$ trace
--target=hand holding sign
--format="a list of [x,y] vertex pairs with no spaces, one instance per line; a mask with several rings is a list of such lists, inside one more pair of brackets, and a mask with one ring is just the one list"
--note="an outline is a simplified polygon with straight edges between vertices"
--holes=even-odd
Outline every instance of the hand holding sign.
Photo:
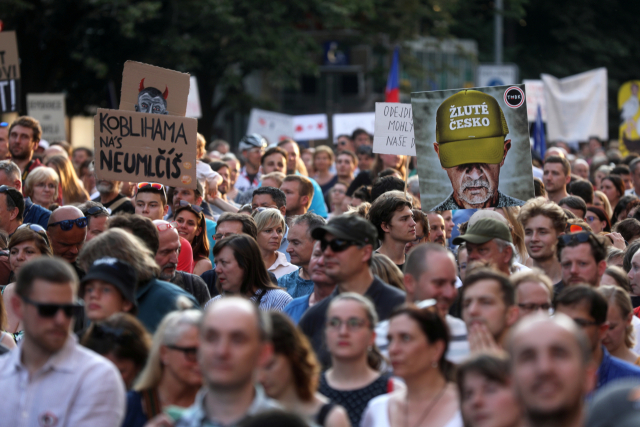
[[373,148],[374,153],[416,156],[414,133],[413,130],[413,117],[411,104],[391,103],[376,103],[375,120],[375,130]]

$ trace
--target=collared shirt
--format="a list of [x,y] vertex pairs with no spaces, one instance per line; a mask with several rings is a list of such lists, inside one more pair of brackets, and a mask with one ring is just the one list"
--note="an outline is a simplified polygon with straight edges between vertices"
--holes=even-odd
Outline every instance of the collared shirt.
[[4,426],[37,427],[120,426],[125,415],[125,386],[119,372],[111,362],[78,344],[75,336],[69,336],[62,349],[50,357],[48,361],[37,371],[31,375],[21,361],[23,340],[13,351],[0,357],[0,384],[4,392],[0,404],[0,424]]
[[309,307],[309,303],[311,294],[294,299],[284,308],[283,312],[288,315],[293,322],[297,325],[303,315]]
[[209,419],[206,412],[205,403],[207,392],[206,388],[201,389],[197,395],[194,404],[186,410],[176,422],[175,427],[234,427],[248,417],[263,412],[276,409],[281,409],[280,405],[275,401],[267,397],[262,387],[256,384],[255,389],[255,396],[251,404],[242,418],[231,424],[225,425],[215,420]]
[[[497,204],[492,207],[501,207],[520,206],[524,205],[524,201],[508,196],[498,191],[498,200]],[[444,202],[433,208],[434,211],[457,210],[466,208],[457,204],[453,196],[453,192]]]
[[631,364],[615,357],[611,356],[605,347],[601,346],[603,353],[602,361],[597,371],[597,382],[596,391],[608,383],[615,380],[623,378],[637,378],[640,382],[640,367]]
[[283,288],[294,298],[310,295],[313,291],[313,281],[304,279],[300,277],[301,268],[300,268],[292,272],[284,275],[278,278],[278,286]]
[[275,262],[269,267],[268,266],[268,271],[272,272],[278,279],[284,275],[291,272],[295,271],[299,268],[287,261],[285,254],[279,251],[275,251],[277,257]]

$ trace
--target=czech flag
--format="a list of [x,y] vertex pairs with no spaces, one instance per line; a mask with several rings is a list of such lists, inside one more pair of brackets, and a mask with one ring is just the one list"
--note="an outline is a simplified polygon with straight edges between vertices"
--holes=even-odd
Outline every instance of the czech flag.
[[533,128],[534,150],[544,159],[545,154],[546,150],[546,141],[545,136],[544,125],[542,119],[541,107],[539,104],[537,107],[537,115],[535,123]]
[[400,102],[399,93],[399,49],[397,46],[394,50],[393,58],[391,68],[388,77],[385,93],[385,102]]

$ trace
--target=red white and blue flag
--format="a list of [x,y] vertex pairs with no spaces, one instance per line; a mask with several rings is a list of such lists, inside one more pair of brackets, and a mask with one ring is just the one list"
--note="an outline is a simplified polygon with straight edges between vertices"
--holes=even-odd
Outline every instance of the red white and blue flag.
[[397,46],[394,50],[392,63],[390,71],[388,77],[385,93],[385,102],[400,102],[399,93],[399,49]]

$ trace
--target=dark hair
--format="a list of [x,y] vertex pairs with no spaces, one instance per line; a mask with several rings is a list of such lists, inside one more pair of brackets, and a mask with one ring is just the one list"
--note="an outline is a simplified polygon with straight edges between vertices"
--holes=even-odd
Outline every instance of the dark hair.
[[305,402],[310,402],[313,398],[318,386],[318,377],[320,368],[314,352],[307,338],[293,323],[288,316],[280,312],[271,311],[268,315],[271,317],[272,331],[271,339],[274,349],[274,353],[282,355],[288,360],[293,376],[293,383],[297,394],[300,399]]
[[24,264],[19,271],[15,287],[15,293],[21,297],[29,297],[34,281],[39,279],[56,284],[71,284],[74,290],[74,296],[78,287],[78,278],[76,273],[68,262],[64,261],[60,258],[48,257],[37,257]]
[[300,416],[294,413],[278,409],[274,409],[263,412],[260,412],[254,415],[249,416],[245,418],[237,424],[237,427],[262,427],[267,426],[290,427],[307,427],[309,424]]
[[558,156],[551,156],[546,159],[544,163],[546,164],[551,163],[555,163],[563,165],[563,169],[565,176],[569,176],[571,172],[571,167],[569,162],[566,158]]
[[352,197],[353,198],[357,198],[363,200],[363,202],[371,202],[371,200],[370,187],[366,186],[360,186],[353,192]]
[[385,177],[394,175],[399,173],[396,169],[392,168],[388,168],[384,169],[378,173],[378,178],[383,178]]
[[413,210],[412,208],[413,217],[414,221],[422,225],[425,236],[426,237],[428,237],[430,233],[430,225],[428,219],[427,214],[420,209],[414,208]]
[[73,149],[73,154],[76,152],[80,151],[84,151],[88,156],[88,157],[92,158],[93,156],[93,150],[90,149],[86,147],[75,147],[77,148]]
[[587,206],[587,211],[594,213],[599,219],[601,221],[605,221],[606,223],[605,227],[603,231],[610,232],[611,230],[611,223],[605,211],[599,207],[595,206]]
[[291,223],[291,227],[292,226],[305,223],[308,226],[307,235],[311,236],[312,230],[318,227],[322,226],[326,224],[326,220],[322,217],[312,212],[306,212],[306,213],[294,217]]
[[109,217],[109,213],[105,210],[101,210],[92,216],[88,214],[89,209],[96,207],[104,207],[101,203],[89,200],[85,202],[77,207],[82,211],[83,215],[87,218],[87,225],[89,226],[93,218],[102,217]]
[[250,236],[255,239],[257,239],[257,226],[253,217],[249,215],[233,213],[229,212],[222,213],[218,219],[216,228],[218,228],[222,223],[227,222],[236,221],[242,223],[242,233],[246,234]]
[[349,150],[341,150],[343,151],[339,151],[336,155],[336,158],[342,155],[346,155],[350,157],[354,164],[357,165],[358,163],[358,159],[356,155],[356,154]]
[[209,244],[207,234],[207,229],[205,217],[202,211],[199,212],[194,209],[192,205],[188,205],[184,206],[181,206],[175,210],[174,221],[182,211],[187,211],[193,214],[197,219],[197,223],[196,228],[202,229],[199,235],[194,236],[193,242],[190,243],[192,247],[193,257],[194,260],[198,260],[202,258],[209,258]]
[[466,376],[471,373],[474,373],[482,376],[491,382],[497,383],[503,386],[508,386],[510,382],[509,371],[510,373],[509,359],[507,355],[502,353],[495,352],[493,353],[480,353],[466,360],[456,367],[456,381],[459,393],[460,399],[463,400],[465,395],[464,390]]
[[160,190],[154,188],[150,186],[146,186],[148,187],[140,188],[136,188],[136,192],[135,197],[137,197],[137,194],[144,193],[149,193],[156,194],[160,195],[160,199],[163,207],[168,205],[167,204],[167,196],[166,192],[164,188]]
[[625,187],[623,182],[619,175],[611,174],[601,179],[603,180],[601,181],[608,180],[609,180],[614,186],[617,190],[621,198],[625,195]]
[[627,206],[634,201],[638,199],[635,195],[623,195],[615,206],[611,206],[614,208],[612,213],[611,222],[612,226],[618,221],[618,217],[622,212],[627,210]]
[[223,168],[229,168],[229,166],[226,162],[220,161],[212,161],[209,165],[212,170],[216,172]]
[[267,194],[271,196],[275,204],[279,208],[286,206],[286,197],[285,193],[281,190],[277,188],[271,187],[260,187],[253,190],[252,196],[252,200],[257,195]]
[[153,223],[151,219],[140,215],[121,212],[112,217],[111,218],[108,223],[108,229],[120,228],[124,229],[142,240],[147,248],[155,255],[159,248],[159,233],[156,226]]
[[469,287],[482,280],[493,280],[499,283],[503,301],[506,307],[515,305],[515,289],[508,276],[503,273],[493,269],[484,267],[479,267],[472,270],[466,274],[461,291],[461,301],[464,297],[464,294]]
[[5,197],[6,201],[7,210],[10,211],[18,207],[18,216],[15,218],[21,222],[23,219],[24,210],[25,206],[23,196],[18,190],[12,187],[7,186],[7,191],[4,192]]
[[628,218],[618,222],[617,222],[613,228],[613,232],[617,232],[621,234],[625,241],[629,242],[639,237],[640,237],[640,222],[636,219],[632,218]]
[[275,146],[267,149],[261,158],[261,165],[264,164],[264,161],[267,157],[276,153],[281,155],[284,157],[285,165],[288,159],[288,154],[284,149],[279,146]]
[[366,145],[362,145],[356,148],[356,155],[365,155],[372,159],[375,158],[375,153],[373,153],[372,148],[371,146]]
[[38,120],[29,116],[21,116],[14,120],[10,125],[8,133],[10,134],[12,130],[15,126],[20,126],[30,128],[33,132],[33,141],[39,142],[41,138],[42,133],[42,129]]
[[631,293],[631,289],[629,279],[627,274],[622,268],[615,266],[608,266],[604,273],[612,277],[616,281],[617,286],[625,290],[626,292]]
[[314,188],[312,183],[309,178],[299,175],[292,174],[286,176],[283,181],[283,183],[288,182],[298,182],[298,192],[299,196],[307,196],[308,200],[306,208],[309,209],[313,198],[314,192]]
[[403,193],[395,192],[390,192],[382,195],[373,202],[370,208],[366,219],[372,223],[376,228],[379,240],[384,241],[386,232],[382,228],[383,223],[390,225],[392,219],[396,212],[406,207],[410,209],[412,208],[411,202],[405,197]]
[[[583,233],[588,233],[590,236],[587,241],[583,243],[588,243],[591,248],[591,252],[596,264],[606,259],[607,254],[607,250],[604,241],[602,237],[594,234],[590,231],[583,231]],[[575,247],[582,243],[577,240],[574,239],[567,244],[565,244],[563,239],[559,237],[557,245],[557,257],[560,262],[562,250],[566,247]]]
[[621,175],[629,175],[630,173],[630,168],[625,164],[619,164],[613,168],[610,173],[610,174]]
[[361,128],[358,128],[354,130],[351,137],[351,138],[354,142],[358,136],[362,134],[366,134],[371,140],[371,135],[365,130]]
[[572,209],[580,210],[583,212],[582,217],[583,219],[586,214],[587,208],[585,201],[581,198],[577,196],[568,196],[561,199],[557,204],[562,207],[564,205]]
[[570,186],[569,193],[574,196],[577,196],[583,199],[586,204],[592,204],[594,196],[594,190],[593,186],[589,181],[580,179],[571,183]]
[[371,195],[371,202],[375,201],[378,197],[387,192],[395,190],[403,191],[405,187],[405,182],[401,179],[395,176],[387,176],[380,178],[376,178],[373,182],[370,193]]
[[[254,288],[268,290],[278,288],[272,284],[256,241],[252,237],[243,234],[239,235],[232,235],[217,241],[213,249],[213,254],[215,258],[226,246],[233,250],[235,260],[244,272],[240,293],[245,296],[252,296],[254,292]],[[223,292],[218,280],[216,284],[218,291],[222,294]]]
[[640,240],[637,240],[631,243],[627,247],[624,252],[623,263],[623,269],[628,273],[631,268],[631,262],[633,257],[640,247]]
[[583,303],[587,303],[589,306],[589,315],[593,318],[597,325],[602,325],[607,319],[608,304],[604,296],[593,287],[581,284],[567,287],[554,299],[554,310],[557,311],[558,306],[574,306]]
[[8,243],[9,255],[9,260],[11,257],[11,249],[18,244],[29,241],[33,241],[38,249],[42,254],[40,255],[52,257],[53,255],[46,233],[35,231],[27,227],[16,230],[11,236]]
[[534,178],[534,193],[535,197],[546,197],[547,194],[544,183],[538,178]]
[[112,354],[119,359],[127,359],[133,361],[137,371],[140,371],[145,365],[151,346],[151,337],[141,322],[135,317],[127,313],[120,312],[112,315],[107,319],[99,322],[93,322],[81,338],[81,345],[103,356]]

